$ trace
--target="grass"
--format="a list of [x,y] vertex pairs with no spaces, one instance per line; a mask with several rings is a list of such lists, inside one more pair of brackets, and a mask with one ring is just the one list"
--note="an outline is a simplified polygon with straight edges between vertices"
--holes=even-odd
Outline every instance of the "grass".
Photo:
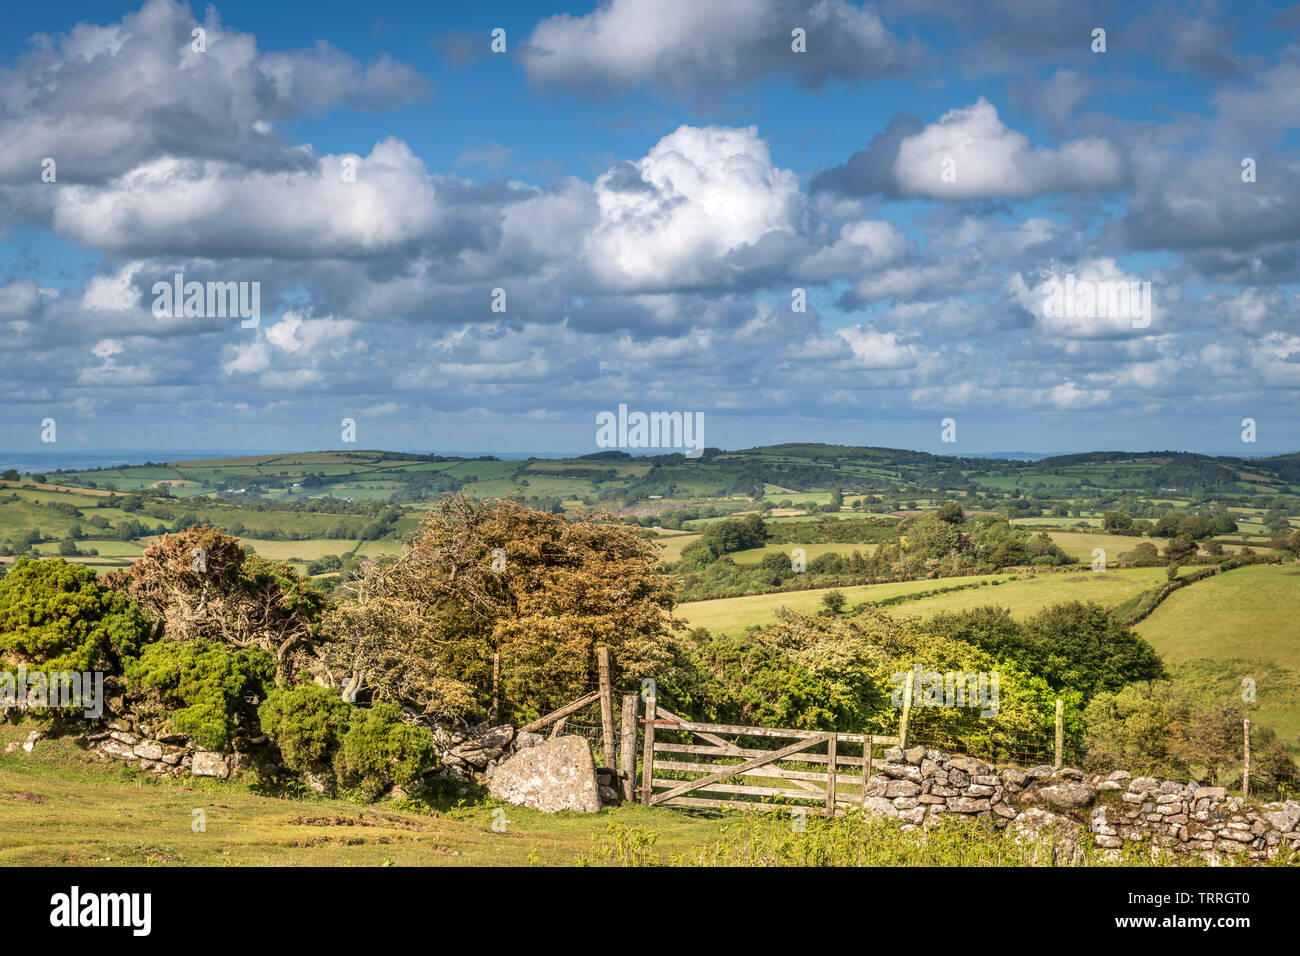
[[[732,811],[724,813],[712,841],[684,853],[659,843],[660,833],[653,828],[611,819],[602,836],[579,861],[587,865],[704,867],[845,866],[902,867],[929,866],[984,867],[1078,865],[1087,866],[1204,866],[1204,861],[1135,842],[1112,854],[1097,849],[1088,838],[1081,839],[1074,851],[1058,833],[1047,831],[1033,841],[1010,838],[979,820],[946,818],[924,829],[903,830],[898,821],[853,812],[833,820],[809,813],[798,830],[788,814],[759,811]],[[1280,858],[1275,865],[1284,865],[1289,861]]]
[[662,536],[656,543],[662,547],[662,560],[666,562],[674,562],[680,559],[682,551],[689,544],[699,539],[701,535],[693,534],[677,534],[670,536]]
[[[712,823],[683,813],[632,806],[594,815],[562,813],[551,816],[520,808],[505,806],[505,833],[493,832],[493,811],[502,806],[491,801],[445,806],[430,814],[399,811],[384,803],[364,806],[342,800],[297,799],[260,795],[244,783],[201,779],[163,781],[114,761],[101,761],[68,738],[41,740],[32,754],[0,755],[0,866],[114,866],[195,865],[199,866],[416,865],[482,866],[573,863],[612,818],[631,826],[654,825],[665,845],[684,852],[712,836]],[[0,725],[0,741],[24,738],[29,726]],[[194,810],[203,810],[206,832],[193,832]]]
[[[822,599],[830,588],[767,594],[684,603],[674,613],[693,627],[702,626],[717,634],[736,634],[745,632],[752,626],[763,626],[774,622],[777,609],[784,607],[810,613],[822,607]],[[848,600],[850,606],[870,600],[876,601],[903,594],[922,593],[953,584],[958,579],[946,579],[942,581],[926,580],[839,588]],[[1004,580],[1010,576],[1004,574],[965,579],[961,581]]]
[[[1025,617],[1053,604],[1074,600],[1091,600],[1113,607],[1166,579],[1164,568],[1120,569],[1099,574],[1084,570],[1025,576],[1013,581],[1009,574],[992,574],[962,578],[949,578],[840,588],[851,606],[868,601],[877,601],[904,594],[919,594],[955,585],[986,580],[1003,582],[1000,586],[976,587],[906,602],[890,613],[928,618],[941,611],[957,611],[991,604],[1006,606],[1018,617]],[[806,612],[817,611],[828,588],[693,602],[680,605],[675,613],[693,627],[702,626],[717,634],[739,634],[753,625],[765,626],[774,622],[777,609],[783,606]]]
[[[715,866],[1051,866],[1068,858],[1052,834],[1031,843],[1012,840],[977,820],[945,820],[926,830],[904,831],[897,821],[851,814],[831,821],[810,813],[797,828],[787,812],[764,810],[706,815],[688,811],[627,805],[593,814],[546,814],[484,800],[446,802],[424,812],[411,812],[388,802],[364,806],[343,800],[265,795],[244,782],[207,779],[161,780],[120,763],[98,759],[68,737],[41,740],[32,754],[0,755],[0,866],[520,866],[524,865]],[[1175,858],[1136,844],[1114,856],[1102,855],[1084,838],[1077,862],[1083,865],[1171,865]],[[0,743],[24,738],[30,725],[0,724]],[[1177,858],[1178,865],[1199,865],[1196,859]],[[504,814],[505,828],[493,825]]]
[[1294,745],[1300,730],[1300,630],[1300,566],[1288,564],[1244,567],[1174,592],[1136,628],[1177,674],[1219,693],[1240,693],[1243,679],[1255,679],[1258,708],[1255,719]]
[[[1090,565],[1094,548],[1105,549],[1107,562],[1117,561],[1121,553],[1132,551],[1142,542],[1153,544],[1162,551],[1168,543],[1166,539],[1158,539],[1108,534],[1101,532],[1048,532],[1052,540],[1067,553]],[[1239,551],[1241,546],[1224,542],[1225,551]]]
[[729,555],[737,564],[748,565],[757,565],[768,554],[777,553],[789,558],[791,550],[801,547],[805,552],[805,560],[810,561],[824,554],[833,553],[850,556],[855,550],[865,556],[873,552],[879,545],[875,544],[848,543],[813,543],[809,544],[781,543],[734,552]]
[[907,603],[898,609],[899,613],[927,618],[941,612],[963,611],[990,604],[1007,607],[1016,618],[1026,618],[1052,605],[1070,601],[1094,601],[1108,607],[1113,607],[1166,580],[1166,570],[1162,568],[1136,568],[1094,573],[1086,569],[1070,572],[1035,575],[1008,582],[995,589],[988,588],[972,589],[948,593]]

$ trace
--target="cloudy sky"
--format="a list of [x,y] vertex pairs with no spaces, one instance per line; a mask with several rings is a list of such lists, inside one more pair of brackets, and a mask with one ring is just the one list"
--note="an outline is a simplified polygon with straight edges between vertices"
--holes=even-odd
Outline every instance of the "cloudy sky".
[[[140,6],[71,1],[7,6],[0,41],[0,448],[41,451],[42,420],[55,419],[58,450],[341,448],[341,419],[355,419],[357,447],[500,452],[594,452],[597,413],[618,408],[703,412],[706,444],[733,448],[780,441],[832,441],[960,453],[1174,448],[1251,455],[1297,450],[1300,431],[1300,4],[1011,0],[974,4],[929,0],[608,0],[551,4],[233,0],[206,6],[151,0]],[[187,282],[259,282],[261,319],[156,314],[154,285],[182,272]],[[1141,316],[1052,307],[1052,291],[1070,283],[1149,288],[1151,308]],[[1255,419],[1258,443],[1242,444],[1242,418]],[[940,442],[944,418],[955,420],[956,444]]]

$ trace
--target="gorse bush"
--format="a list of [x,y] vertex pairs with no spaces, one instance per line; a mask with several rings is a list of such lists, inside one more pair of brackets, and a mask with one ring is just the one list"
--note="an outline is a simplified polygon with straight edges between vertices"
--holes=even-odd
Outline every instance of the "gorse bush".
[[435,766],[437,753],[432,734],[425,728],[404,723],[400,708],[384,701],[366,709],[344,702],[334,690],[312,684],[289,689],[276,688],[258,710],[262,729],[280,751],[285,766],[299,774],[331,772],[337,785],[354,788],[366,799],[373,800],[397,784],[410,787]]
[[341,783],[358,788],[368,799],[375,799],[394,785],[408,787],[417,783],[422,775],[436,765],[437,752],[432,734],[428,729],[403,723],[401,710],[394,704],[382,702],[370,708],[355,708],[346,734],[334,761],[336,773]]
[[139,658],[127,663],[124,674],[138,714],[146,718],[163,719],[172,732],[185,735],[202,748],[218,750],[229,749],[239,727],[251,731],[256,721],[255,703],[263,697],[275,674],[275,658],[259,648],[232,648],[212,640],[199,638],[188,641],[163,640],[147,646]]
[[58,559],[36,560],[21,558],[0,581],[0,669],[11,669],[20,663],[51,671],[76,670],[117,671],[123,658],[136,654],[147,637],[147,622],[142,611],[132,599],[98,583],[93,570]]
[[275,688],[257,711],[262,730],[278,748],[285,765],[297,773],[317,772],[329,768],[347,730],[354,707],[343,700],[335,690],[317,685],[309,684],[287,689]]

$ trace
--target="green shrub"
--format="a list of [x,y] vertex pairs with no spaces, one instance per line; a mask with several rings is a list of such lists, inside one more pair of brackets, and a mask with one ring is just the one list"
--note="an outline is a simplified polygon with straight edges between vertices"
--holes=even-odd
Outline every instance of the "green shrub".
[[36,560],[21,558],[0,581],[0,667],[9,668],[21,662],[48,670],[103,670],[116,673],[123,658],[136,654],[146,639],[147,625],[143,612],[133,599],[100,584],[93,570],[58,559]]
[[256,725],[255,703],[264,696],[276,670],[273,655],[256,647],[235,648],[203,638],[184,641],[163,640],[148,646],[137,660],[129,661],[124,669],[129,691],[138,698],[137,714],[164,718],[173,732],[186,735],[202,748],[228,750],[240,725],[249,730]]
[[436,749],[432,733],[425,728],[408,725],[402,721],[401,710],[394,704],[382,701],[369,709],[356,709],[335,761],[335,769],[341,783],[358,788],[368,799],[375,799],[393,785],[411,786],[436,763]]
[[335,690],[311,683],[288,689],[276,688],[258,710],[262,731],[277,745],[286,766],[298,773],[315,772],[330,766],[348,730],[354,707],[343,700]]

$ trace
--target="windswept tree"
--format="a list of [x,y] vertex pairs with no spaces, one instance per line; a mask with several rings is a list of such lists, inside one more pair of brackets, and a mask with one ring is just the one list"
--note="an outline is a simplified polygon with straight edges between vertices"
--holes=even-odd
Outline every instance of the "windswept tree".
[[216,528],[200,526],[160,537],[126,572],[114,572],[105,576],[106,583],[130,594],[146,611],[155,629],[155,636],[179,641],[205,639],[238,648],[258,647],[274,655],[277,680],[292,682],[309,674],[328,679],[314,648],[327,599],[288,564],[247,555],[236,539]]
[[658,550],[628,527],[594,516],[573,520],[508,501],[476,502],[462,495],[444,499],[395,562],[365,564],[353,586],[356,597],[326,614],[327,659],[333,671],[347,676],[349,697],[359,692],[401,703],[433,716],[480,716],[489,700],[494,652],[501,654],[501,691],[516,715],[538,712],[580,694],[592,682],[596,645],[609,646],[617,678],[632,681],[662,673],[673,661],[672,581],[657,569]]

